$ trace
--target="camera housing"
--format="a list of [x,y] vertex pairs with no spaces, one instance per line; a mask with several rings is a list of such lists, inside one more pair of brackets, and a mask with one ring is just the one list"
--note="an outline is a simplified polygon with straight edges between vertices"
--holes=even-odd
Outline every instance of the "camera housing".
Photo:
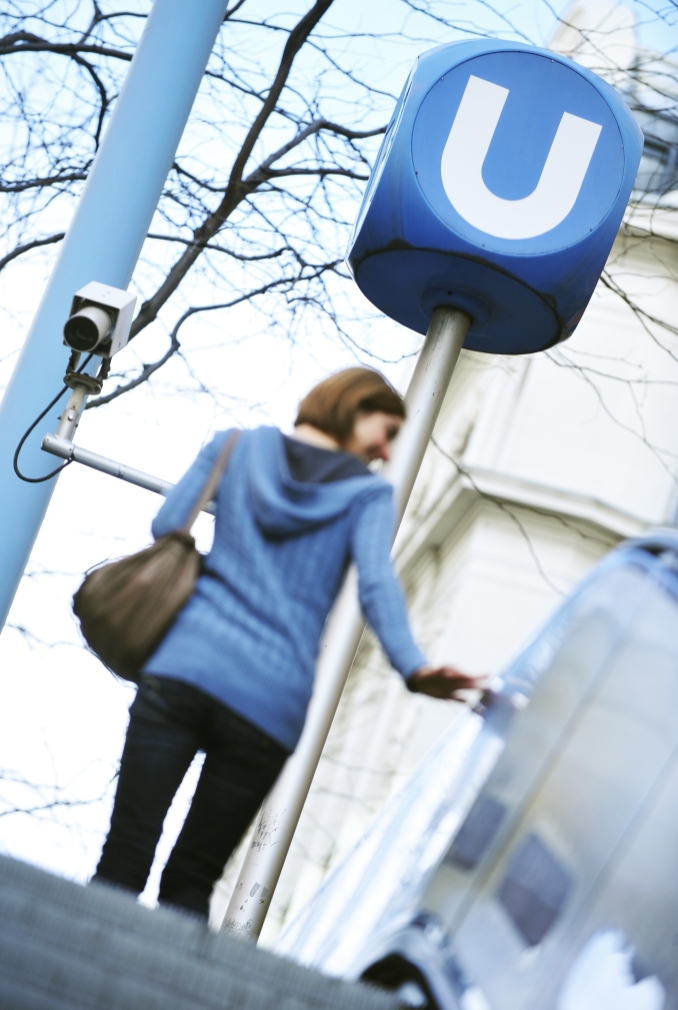
[[76,351],[95,354],[101,357],[110,358],[127,344],[137,297],[126,291],[93,280],[75,293],[69,317],[64,326],[64,343]]

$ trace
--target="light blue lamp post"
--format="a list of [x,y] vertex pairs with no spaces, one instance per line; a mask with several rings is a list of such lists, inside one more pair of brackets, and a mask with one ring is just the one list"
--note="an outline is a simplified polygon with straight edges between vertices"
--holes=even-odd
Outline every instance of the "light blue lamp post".
[[[0,626],[4,622],[51,497],[57,478],[40,484],[23,483],[14,473],[12,462],[16,446],[26,429],[58,391],[70,353],[62,342],[62,331],[75,291],[94,280],[122,289],[128,286],[227,7],[227,0],[200,0],[199,4],[178,0],[155,0],[116,107],[0,409]],[[39,450],[43,433],[55,430],[59,404],[27,441],[21,454],[22,471],[36,477],[54,468],[54,459]]]

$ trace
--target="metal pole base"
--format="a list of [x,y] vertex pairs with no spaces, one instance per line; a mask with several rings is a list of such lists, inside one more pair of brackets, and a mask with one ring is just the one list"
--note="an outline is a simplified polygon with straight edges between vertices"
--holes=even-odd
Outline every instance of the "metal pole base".
[[[276,784],[264,803],[255,831],[226,912],[223,928],[235,935],[255,939],[259,936],[306,799],[364,629],[364,622],[358,601],[356,569],[351,566],[330,616],[321,646],[314,690],[301,739],[295,752],[288,760]],[[435,310],[406,395],[407,420],[396,442],[392,460],[381,473],[393,484],[399,525],[417,476],[470,323],[470,318],[462,311],[446,307]]]

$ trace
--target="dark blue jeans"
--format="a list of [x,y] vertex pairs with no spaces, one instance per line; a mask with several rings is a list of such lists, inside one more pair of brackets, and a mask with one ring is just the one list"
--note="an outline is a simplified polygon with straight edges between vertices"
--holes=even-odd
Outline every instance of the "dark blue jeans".
[[111,824],[94,880],[111,883],[139,893],[144,889],[168,808],[196,753],[204,750],[206,757],[186,821],[162,875],[158,900],[207,917],[211,891],[225,864],[281,770],[289,753],[277,742],[219,702],[194,687],[172,679],[143,675],[136,698],[130,709],[130,721],[122,757]]

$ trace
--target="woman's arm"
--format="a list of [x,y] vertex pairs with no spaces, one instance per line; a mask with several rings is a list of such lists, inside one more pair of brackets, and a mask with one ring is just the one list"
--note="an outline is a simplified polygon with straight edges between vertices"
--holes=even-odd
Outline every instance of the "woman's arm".
[[377,636],[392,666],[406,679],[427,664],[426,658],[415,642],[411,633],[403,591],[390,559],[390,554],[395,517],[392,495],[384,493],[363,504],[352,529],[351,550],[358,569],[360,603],[367,620]]
[[445,700],[460,700],[456,692],[485,688],[485,678],[471,677],[451,666],[431,667],[415,642],[411,633],[403,591],[390,559],[390,553],[395,516],[392,496],[384,494],[365,505],[353,528],[352,541],[352,554],[358,568],[360,602],[368,622],[375,632],[392,665],[403,677],[409,690]]
[[191,466],[181,479],[169,493],[152,524],[152,533],[155,539],[181,527],[187,519],[206,483],[224,441],[231,434],[230,430],[226,432],[219,432],[201,451]]

